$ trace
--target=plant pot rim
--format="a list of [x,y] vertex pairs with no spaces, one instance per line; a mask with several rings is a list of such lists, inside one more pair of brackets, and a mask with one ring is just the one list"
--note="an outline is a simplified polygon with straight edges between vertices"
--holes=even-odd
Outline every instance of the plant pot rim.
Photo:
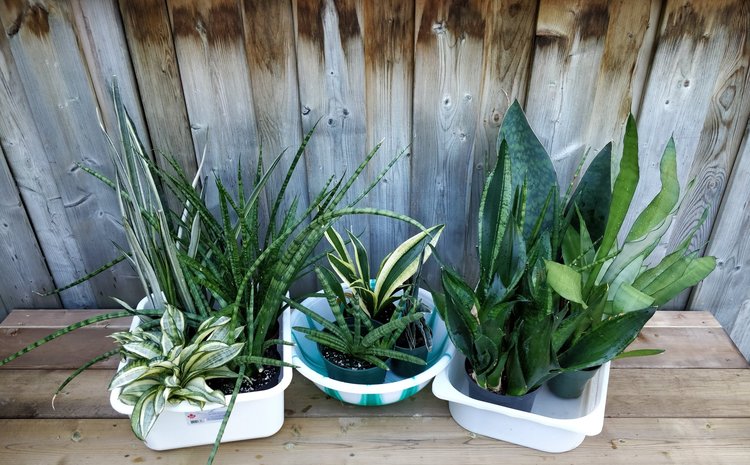
[[[271,388],[261,391],[237,394],[236,402],[259,400],[276,396],[290,385],[294,370],[289,366],[281,367],[281,375],[278,383]],[[185,413],[205,411],[227,407],[227,406],[212,402],[204,404],[203,409],[184,400],[176,404],[167,404],[165,410]],[[110,391],[110,405],[119,413],[131,416],[135,406],[128,405],[118,400],[122,388],[117,388]],[[292,341],[291,320],[291,310],[287,307],[282,313],[281,317],[282,339],[286,341]],[[292,347],[285,343],[282,348],[282,360],[288,364],[292,364]],[[149,299],[145,296],[138,304],[137,309],[143,309]],[[138,324],[138,317],[134,317],[130,329],[134,329]],[[226,404],[230,403],[231,395],[225,395]],[[121,369],[124,364],[121,360],[117,370]]]

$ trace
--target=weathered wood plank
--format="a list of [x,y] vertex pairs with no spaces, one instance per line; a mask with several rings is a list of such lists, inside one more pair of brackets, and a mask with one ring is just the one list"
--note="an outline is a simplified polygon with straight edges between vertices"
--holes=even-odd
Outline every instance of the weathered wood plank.
[[[362,34],[364,42],[365,72],[364,80],[366,123],[366,146],[371,148],[382,141],[381,152],[370,164],[364,176],[372,180],[386,165],[390,158],[407,149],[413,139],[412,119],[414,67],[414,3],[395,0],[375,2],[364,2]],[[363,205],[387,209],[408,215],[410,202],[409,184],[410,174],[410,157],[405,154],[364,201]],[[403,222],[373,216],[366,219],[370,233],[371,267],[377,267],[381,259],[416,231]]]
[[[163,0],[120,0],[120,10],[133,69],[138,82],[138,88],[152,146],[158,152],[174,156],[189,176],[195,175],[197,167],[190,129],[172,35],[168,10]],[[163,164],[163,160],[157,158],[158,163]]]
[[[559,463],[598,464],[602,463],[631,465],[636,459],[639,464],[742,464],[750,455],[750,419],[607,419],[600,435],[587,438],[579,448],[564,454],[548,454],[473,434],[459,427],[450,418],[403,418],[395,419],[350,417],[338,419],[303,419],[285,424],[280,432],[269,438],[222,445],[217,458],[223,464],[272,463],[280,465],[306,463],[314,457],[314,463],[341,464],[367,464],[385,462],[391,464],[431,463],[435,464],[508,462],[518,464]],[[147,449],[130,432],[127,420],[1,420],[0,427],[5,432],[0,438],[0,447],[5,451],[0,457],[0,464],[73,462],[81,465],[107,463],[112,465],[157,462],[166,465],[204,462],[210,450],[209,446],[159,452]]]
[[[666,3],[657,40],[658,44],[653,61],[638,120],[641,179],[627,223],[634,221],[634,213],[642,210],[659,189],[659,171],[651,168],[657,165],[670,134],[674,137],[678,154],[678,173],[683,186],[692,178],[696,183],[682,203],[672,228],[651,257],[658,259],[674,248],[698,223],[705,209],[709,209],[708,219],[693,238],[693,247],[701,250],[707,242],[744,132],[750,111],[750,94],[748,90],[748,69],[750,65],[750,5],[743,1],[706,1],[670,1]],[[674,303],[680,309],[683,300]]]
[[709,311],[664,311],[657,311],[651,319],[647,322],[645,326],[650,328],[661,327],[698,327],[721,328],[723,327]]
[[[297,49],[297,67],[299,75],[299,92],[302,111],[302,126],[305,134],[317,124],[317,128],[307,147],[306,160],[310,198],[316,195],[331,175],[351,175],[370,149],[367,145],[367,134],[365,94],[365,62],[362,29],[362,3],[351,0],[340,1],[326,0],[300,0],[295,3],[295,29]],[[369,250],[371,233],[368,219],[364,217],[342,219],[336,224],[341,233],[344,228],[353,230]],[[370,176],[364,173],[353,186],[344,202],[353,201],[369,183]],[[383,152],[376,157],[388,160],[390,154]]]
[[464,273],[469,283],[478,275],[478,262],[475,258],[478,232],[477,219],[484,181],[488,172],[494,167],[497,156],[496,139],[507,109],[514,100],[525,103],[530,72],[538,4],[534,2],[517,2],[499,0],[486,3],[487,10],[485,16],[488,22],[485,32],[481,92],[478,111],[479,120],[471,156],[472,179],[470,203],[467,222],[465,226],[466,248],[464,266]]
[[658,0],[629,2],[541,0],[539,7],[533,66],[527,103],[527,113],[531,125],[552,157],[563,190],[569,184],[582,157],[589,148],[594,154],[610,141],[614,141],[614,153],[619,155],[626,121],[631,109],[632,93],[638,94],[643,83],[636,81],[635,68],[641,70],[653,55],[647,30],[654,29],[658,18],[660,4]]
[[666,368],[747,368],[748,364],[744,357],[739,353],[729,337],[722,328],[674,328],[663,327],[659,328],[644,328],[634,342],[628,349],[633,350],[650,348],[665,349],[664,353],[655,356],[620,359],[614,362],[616,367]]
[[168,1],[176,52],[189,120],[193,131],[193,142],[196,153],[202,154],[205,148],[205,173],[209,177],[206,201],[210,210],[218,205],[218,195],[212,179],[214,175],[221,181],[230,193],[237,193],[237,169],[241,170],[245,179],[252,179],[256,171],[258,148],[256,121],[246,55],[244,48],[242,12],[236,2],[229,0],[209,2],[194,2],[186,0]]
[[[267,168],[277,155],[288,150],[276,168],[268,183],[268,192],[275,194],[267,200],[273,204],[277,190],[282,184],[297,149],[303,140],[295,47],[293,9],[290,1],[262,0],[246,0],[243,4],[243,12],[245,51],[250,74],[257,133],[264,155],[264,163]],[[281,205],[279,216],[283,219],[283,214],[291,205],[294,199],[298,200],[298,211],[305,211],[309,204],[306,167],[303,159],[296,167]],[[295,290],[308,293],[314,289],[314,275],[309,275],[295,285]]]
[[[609,381],[606,416],[611,417],[686,418],[691,417],[750,417],[750,407],[746,401],[750,388],[750,369],[633,369],[613,368]],[[51,399],[58,386],[69,376],[71,370],[20,370],[0,369],[0,418],[115,418],[122,417],[109,407],[107,386],[113,374],[113,370],[88,370],[71,383],[56,399],[54,411],[51,406]],[[449,417],[447,403],[434,397],[429,386],[416,395],[402,402],[373,409],[345,404],[329,397],[296,372],[291,384],[285,393],[285,412],[288,420],[300,418],[351,417]]]
[[[0,114],[0,143],[30,220],[33,225],[53,279],[60,283],[66,283],[75,280],[84,268],[77,242],[71,232],[71,227],[63,206],[58,186],[43,175],[49,168],[45,148],[38,130],[23,86],[23,82],[11,52],[7,27],[3,25],[4,33],[0,34],[0,108],[4,109]],[[94,291],[89,282],[63,293],[61,299],[63,304],[73,306],[94,301]],[[53,281],[47,291],[57,287]]]
[[[61,269],[62,279],[79,277],[120,255],[113,242],[125,243],[119,221],[119,210],[114,193],[102,183],[78,168],[76,162],[82,162],[106,175],[111,175],[108,146],[101,132],[97,116],[97,102],[74,28],[70,6],[65,2],[47,1],[43,2],[5,2],[0,5],[0,21],[9,37],[7,38],[30,109],[44,147],[43,151],[32,155],[35,159],[46,163],[30,163],[23,168],[32,170],[28,175],[42,178],[44,184],[57,186],[57,196],[46,197],[53,210],[68,219],[60,227],[64,245],[70,252],[66,255],[46,253],[54,275]],[[121,269],[105,271],[91,281],[89,296],[81,295],[75,306],[111,306],[110,295],[132,302],[141,284]],[[23,167],[11,161],[15,173]],[[48,234],[38,234],[40,242],[48,239]],[[68,284],[56,277],[56,285]]]
[[696,308],[711,309],[747,359],[750,359],[750,275],[747,271],[750,266],[750,244],[745,233],[750,230],[750,210],[747,203],[750,197],[750,125],[748,124],[741,149],[736,162],[705,253],[717,257],[717,266],[713,273],[695,288],[690,300],[690,306]]
[[[421,0],[416,3],[416,38],[413,115],[415,139],[412,153],[411,190],[411,215],[424,224],[447,223],[441,238],[440,256],[449,264],[462,270],[466,259],[466,232],[474,174],[472,152],[477,131],[482,79],[480,71],[484,55],[484,43],[491,18],[486,17],[487,1],[476,1]],[[436,284],[437,266],[433,263],[425,269],[426,277],[431,284]]]
[[610,417],[689,418],[694,417],[750,417],[750,405],[745,401],[750,393],[750,369],[647,369],[613,368],[610,372],[605,416]]
[[[93,1],[75,0],[71,2],[71,10],[78,40],[85,58],[92,86],[95,92],[102,118],[107,131],[113,135],[119,133],[112,98],[112,79],[116,76],[123,101],[136,128],[142,136],[142,141],[147,150],[151,150],[150,140],[142,112],[137,86],[129,56],[122,22],[116,0]],[[117,140],[116,136],[112,139]]]
[[0,261],[0,276],[4,277],[0,283],[0,321],[14,308],[59,307],[61,303],[57,296],[40,296],[37,292],[51,291],[55,287],[32,226],[19,194],[17,186],[9,167],[1,143],[0,145],[0,219],[0,251],[7,258]]
[[[76,369],[95,357],[115,348],[114,341],[107,337],[114,332],[128,330],[130,323],[130,318],[106,321],[78,329],[74,332],[49,342],[0,368],[19,369]],[[57,330],[94,316],[109,312],[108,310],[14,310],[0,325],[0,359],[18,351],[30,344],[47,336]],[[94,367],[113,369],[119,361],[114,358],[107,361],[100,362]]]
[[[278,154],[288,149],[286,156],[281,160],[269,182],[272,192],[281,185],[294,155],[302,140],[302,126],[297,81],[296,56],[294,48],[294,21],[291,1],[247,0],[243,4],[245,50],[250,73],[258,136],[264,152],[264,163],[268,166]],[[308,195],[306,169],[303,160],[296,168],[286,193],[286,199],[281,206],[288,208],[293,198],[298,198],[300,212],[308,206]]]

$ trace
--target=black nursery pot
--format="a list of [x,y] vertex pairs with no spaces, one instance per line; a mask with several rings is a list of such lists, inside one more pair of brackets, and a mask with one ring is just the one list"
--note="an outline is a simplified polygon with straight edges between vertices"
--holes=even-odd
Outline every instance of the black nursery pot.
[[[391,359],[391,370],[395,374],[403,378],[409,378],[417,375],[423,371],[427,366],[414,363],[395,359]],[[418,346],[413,349],[407,347],[403,347],[397,344],[394,349],[399,352],[414,356],[423,360],[426,360],[429,352],[427,346],[425,345]]]
[[596,366],[582,370],[566,372],[562,372],[548,381],[547,385],[551,392],[558,397],[566,399],[574,399],[581,396],[588,382],[597,372],[600,366]]
[[[382,384],[386,376],[386,370],[376,366],[369,365],[354,358],[320,345],[319,347],[329,378],[348,383],[357,384]],[[334,359],[340,363],[335,363],[331,358]]]
[[501,394],[482,388],[475,381],[470,374],[474,370],[467,359],[465,365],[465,373],[468,379],[469,393],[470,397],[478,400],[510,408],[521,411],[530,412],[533,407],[534,401],[539,391],[539,388],[533,390],[522,396],[513,396]]

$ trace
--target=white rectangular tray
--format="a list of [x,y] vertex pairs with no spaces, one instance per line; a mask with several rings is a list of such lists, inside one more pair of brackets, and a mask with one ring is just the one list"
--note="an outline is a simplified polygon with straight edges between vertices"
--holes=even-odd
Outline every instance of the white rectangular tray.
[[448,367],[435,378],[432,388],[435,396],[448,401],[451,414],[458,424],[468,430],[482,435],[547,452],[565,452],[573,449],[582,443],[585,437],[599,434],[602,430],[610,367],[610,362],[603,365],[589,383],[579,399],[562,399],[553,395],[546,386],[542,386],[536,398],[531,412],[525,412],[477,400],[468,396],[468,381],[464,373],[464,356],[458,353]]

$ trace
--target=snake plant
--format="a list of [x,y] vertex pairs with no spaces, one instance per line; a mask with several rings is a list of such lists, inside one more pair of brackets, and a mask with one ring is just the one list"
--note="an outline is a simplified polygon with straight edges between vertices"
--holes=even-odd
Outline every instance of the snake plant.
[[[655,263],[647,264],[647,260],[669,228],[680,203],[680,188],[677,176],[676,150],[673,140],[669,140],[660,161],[661,188],[645,209],[640,212],[621,244],[616,244],[639,181],[637,125],[631,115],[627,123],[618,174],[610,194],[610,151],[608,146],[594,160],[581,181],[569,204],[569,211],[575,219],[565,232],[562,244],[562,263],[547,261],[546,267],[551,287],[564,298],[564,306],[559,316],[553,347],[559,354],[560,365],[565,370],[577,370],[599,365],[621,355],[656,309],[687,288],[696,284],[710,274],[716,263],[715,257],[699,257],[690,247],[693,235],[705,219],[705,211],[702,219],[674,251]],[[657,350],[643,350],[623,355],[646,355],[661,352]]]
[[[202,161],[195,177],[189,178],[173,157],[166,157],[169,167],[163,170],[149,157],[125,108],[115,82],[112,89],[119,130],[117,142],[109,138],[116,175],[114,181],[87,167],[82,168],[114,189],[121,208],[123,226],[128,245],[122,252],[134,267],[151,302],[153,310],[135,310],[120,301],[125,309],[83,321],[60,330],[0,361],[2,365],[51,340],[81,327],[108,319],[132,316],[160,317],[169,304],[183,311],[188,334],[195,334],[203,321],[216,316],[226,316],[232,332],[244,328],[237,341],[243,343],[240,353],[234,359],[238,376],[229,404],[208,462],[213,460],[234,404],[242,379],[262,370],[264,365],[283,363],[266,355],[266,349],[279,343],[273,328],[282,310],[284,297],[291,285],[311,264],[313,250],[336,220],[346,215],[380,215],[405,221],[424,230],[419,223],[404,215],[389,211],[357,206],[402,155],[393,158],[368,186],[349,203],[344,202],[347,193],[379,149],[379,144],[371,151],[348,177],[332,175],[305,209],[299,208],[299,199],[293,199],[288,209],[282,208],[288,184],[305,151],[314,129],[307,133],[291,162],[281,185],[273,192],[267,182],[284,154],[279,154],[265,169],[261,153],[258,158],[257,169],[251,188],[245,185],[241,171],[237,171],[237,195],[232,196],[217,178],[213,183],[202,177]],[[215,187],[219,200],[219,211],[215,214],[205,204],[206,191]],[[117,353],[113,350],[101,355],[76,371],[62,384],[61,389],[75,376],[94,363]],[[164,197],[166,191],[175,197],[180,210],[171,212]],[[269,198],[269,216],[261,221],[261,202]]]
[[350,288],[362,309],[373,319],[381,315],[384,309],[390,307],[399,299],[398,292],[404,290],[407,281],[415,275],[420,267],[430,256],[431,247],[435,246],[445,226],[438,225],[423,230],[406,240],[384,258],[375,274],[371,274],[367,250],[355,235],[348,231],[348,237],[353,249],[350,253],[342,236],[332,227],[327,230],[325,236],[332,249],[327,255],[328,263],[341,280]]
[[240,354],[244,344],[236,341],[241,337],[244,327],[230,329],[230,318],[223,316],[212,316],[202,322],[192,337],[188,339],[186,322],[184,313],[168,303],[160,319],[158,329],[145,329],[139,326],[132,331],[120,332],[111,335],[118,343],[123,360],[123,364],[110,383],[110,389],[120,388],[119,400],[134,407],[131,422],[132,430],[139,439],[145,439],[158,417],[169,404],[177,404],[184,401],[202,408],[208,403],[226,404],[223,392],[211,388],[205,381],[216,378],[237,378],[237,374],[226,366]]
[[477,285],[469,286],[458,274],[444,266],[441,277],[444,293],[434,299],[454,343],[471,363],[478,386],[510,395],[522,395],[536,388],[558,372],[593,367],[619,356],[646,355],[660,352],[652,349],[622,353],[657,309],[680,292],[704,278],[716,266],[714,257],[699,257],[689,250],[692,233],[675,251],[653,266],[645,266],[646,260],[666,232],[679,203],[679,185],[676,173],[676,152],[670,140],[661,162],[662,189],[639,215],[621,245],[616,244],[639,181],[636,125],[632,115],[628,120],[618,174],[611,187],[611,145],[606,146],[594,159],[571,196],[569,188],[562,201],[551,159],[531,129],[517,101],[508,110],[499,135],[498,163],[485,182],[479,214],[478,256],[480,273]]
[[426,361],[393,349],[396,340],[409,324],[423,318],[419,312],[413,311],[408,314],[395,317],[385,324],[380,325],[373,321],[358,299],[344,289],[334,274],[326,268],[316,268],[315,272],[322,287],[324,295],[334,316],[334,321],[327,320],[312,310],[299,303],[291,302],[294,307],[322,326],[323,330],[307,327],[294,327],[293,329],[302,333],[311,340],[341,353],[388,371],[385,359],[392,358],[423,365]]
[[552,258],[558,242],[559,220],[556,177],[550,158],[528,125],[519,105],[515,103],[508,111],[501,129],[497,164],[487,177],[481,199],[478,218],[478,247],[479,275],[477,283],[473,286],[444,264],[441,269],[442,294],[434,294],[435,304],[457,349],[463,353],[471,365],[474,379],[480,387],[508,395],[522,395],[539,387],[559,369],[551,343],[557,301],[546,282],[544,260]]

